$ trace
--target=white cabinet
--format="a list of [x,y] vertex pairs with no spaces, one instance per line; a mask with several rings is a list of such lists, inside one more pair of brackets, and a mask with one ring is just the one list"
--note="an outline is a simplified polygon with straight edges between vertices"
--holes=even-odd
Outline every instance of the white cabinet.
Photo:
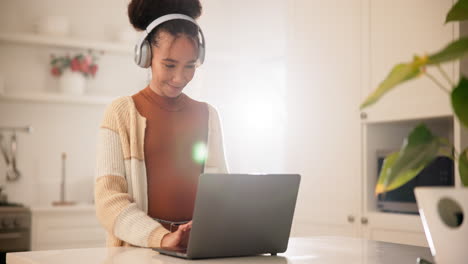
[[378,212],[372,211],[368,211],[363,218],[368,223],[363,223],[362,234],[363,237],[368,239],[380,241],[429,247],[428,246],[419,215],[410,215]]
[[[373,123],[363,123],[362,129],[363,133],[363,175],[363,201],[362,216],[366,223],[362,225],[362,235],[367,238],[375,240],[424,246],[428,246],[424,233],[422,223],[418,215],[410,215],[380,212],[377,208],[376,199],[374,192],[375,186],[377,179],[377,153],[384,151],[390,151],[399,149],[404,139],[415,126],[422,122],[426,124],[435,135],[446,138],[453,143],[457,152],[468,146],[468,131],[460,126],[459,122],[452,116],[438,118],[409,120],[402,121]],[[455,186],[461,186],[460,178],[458,172],[458,168],[455,166]]]
[[[423,120],[438,134],[448,138],[458,146],[468,143],[468,139],[453,117],[448,96],[425,77],[407,83],[388,94],[374,106],[365,110],[366,119],[360,120],[359,104],[386,76],[395,64],[411,60],[415,53],[436,52],[459,35],[453,31],[459,27],[452,24],[444,25],[445,15],[453,4],[453,0],[390,0],[321,1],[295,0],[290,3],[290,26],[288,42],[288,90],[289,136],[288,166],[303,175],[293,230],[293,235],[299,236],[318,235],[335,235],[358,236],[376,240],[423,246],[428,246],[419,215],[411,215],[381,212],[377,209],[374,189],[377,178],[376,151],[399,149],[409,131]],[[455,77],[458,72],[455,64],[448,64],[443,66],[450,76]]]
[[99,224],[95,214],[95,208],[91,205],[78,205],[76,206],[52,207],[42,207],[32,208],[32,250],[47,250],[58,249],[81,248],[104,247],[106,235],[103,227]]
[[[445,17],[453,4],[453,0],[396,0],[392,1],[382,0],[363,0],[362,9],[363,20],[362,61],[364,66],[362,90],[363,99],[373,91],[388,74],[395,64],[412,61],[414,55],[423,55],[433,53],[441,49],[454,39],[455,24],[451,23],[444,25]],[[364,110],[367,116],[367,120],[371,122],[380,121],[389,121],[451,115],[451,109],[449,99],[446,94],[426,76],[421,76],[415,80],[408,81],[389,93],[375,105]],[[455,70],[453,62],[442,66],[448,74],[454,78]],[[437,70],[429,70],[430,73],[437,77],[441,76]]]
[[362,168],[363,184],[363,205],[362,212],[365,224],[362,226],[363,236],[370,239],[423,246],[428,246],[425,237],[422,224],[418,215],[410,215],[380,212],[377,207],[376,197],[374,191],[377,180],[378,167],[377,166],[377,157],[379,153],[388,152],[399,150],[404,140],[412,129],[423,121],[430,128],[432,132],[438,136],[446,138],[454,143],[454,124],[453,117],[449,116],[448,117],[427,119],[425,120],[411,120],[373,123],[369,122],[362,125],[363,155],[363,164]]
[[[362,219],[362,236],[370,239],[423,246],[428,246],[419,215],[410,215],[380,212],[377,207],[374,190],[377,179],[377,153],[398,150],[406,137],[413,128],[423,122],[437,135],[447,138],[454,143],[457,149],[467,142],[466,136],[453,116],[448,94],[444,92],[426,77],[422,76],[417,79],[401,85],[384,96],[379,102],[362,112],[362,176],[363,180]],[[444,25],[445,17],[453,4],[453,0],[417,0],[407,1],[363,0],[362,45],[362,55],[363,67],[361,72],[363,81],[361,90],[363,99],[375,89],[385,78],[394,65],[401,62],[408,62],[416,54],[422,55],[440,50],[457,37],[458,25],[453,23]],[[442,66],[451,78],[458,80],[458,63],[450,63]],[[443,80],[438,72],[430,71],[438,80]],[[456,185],[460,185],[459,176],[455,176]]]
[[358,107],[360,100],[359,90],[360,86],[359,53],[360,41],[360,0],[343,0],[323,1],[297,0],[290,1],[289,22],[287,77],[287,110],[288,114],[286,163],[288,169],[302,175],[296,214],[292,234],[296,236],[327,235],[359,236],[359,225],[355,224],[360,212],[360,124]]

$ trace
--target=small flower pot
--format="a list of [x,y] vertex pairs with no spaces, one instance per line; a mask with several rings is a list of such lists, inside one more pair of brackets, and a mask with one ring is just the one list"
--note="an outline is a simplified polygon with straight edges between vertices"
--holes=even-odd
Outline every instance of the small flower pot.
[[86,79],[84,75],[82,73],[78,72],[74,72],[70,70],[66,69],[60,77],[59,80],[59,86],[60,90],[63,94],[76,95],[83,95],[86,87]]
[[436,264],[468,263],[468,252],[467,248],[468,242],[468,188],[438,187],[420,187],[415,189],[415,193],[421,218],[426,236],[431,252],[434,257]]

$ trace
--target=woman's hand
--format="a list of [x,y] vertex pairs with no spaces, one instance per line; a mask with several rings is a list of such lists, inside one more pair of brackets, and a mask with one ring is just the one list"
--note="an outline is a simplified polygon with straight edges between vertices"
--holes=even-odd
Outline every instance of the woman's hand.
[[186,248],[187,246],[191,228],[192,226],[192,221],[191,221],[186,224],[180,225],[176,231],[165,235],[162,240],[161,243],[161,247],[181,247]]

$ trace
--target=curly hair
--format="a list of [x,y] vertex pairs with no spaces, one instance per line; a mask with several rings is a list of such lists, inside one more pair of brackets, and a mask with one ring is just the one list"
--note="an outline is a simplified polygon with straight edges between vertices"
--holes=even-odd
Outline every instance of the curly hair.
[[[168,14],[177,13],[186,15],[196,19],[202,14],[202,7],[199,0],[131,0],[128,6],[128,14],[130,22],[136,30],[145,30],[146,28],[151,22],[160,17]],[[157,45],[157,36],[158,32],[164,31],[174,36],[184,34],[198,40],[198,30],[197,26],[190,22],[185,20],[170,20],[156,27],[147,38],[155,45]]]

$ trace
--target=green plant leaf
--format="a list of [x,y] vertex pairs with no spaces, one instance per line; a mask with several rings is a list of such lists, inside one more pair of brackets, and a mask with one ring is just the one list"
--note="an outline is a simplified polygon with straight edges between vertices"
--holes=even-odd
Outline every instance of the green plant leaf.
[[462,21],[468,19],[468,0],[460,0],[453,6],[447,15],[445,23],[447,23],[453,21]]
[[454,41],[449,44],[444,48],[440,51],[433,54],[429,56],[429,60],[427,64],[430,65],[439,64],[453,60],[461,58],[468,53],[468,37],[464,37]]
[[439,138],[434,136],[428,128],[423,123],[414,128],[405,141],[400,151],[392,154],[385,159],[383,168],[381,171],[375,192],[378,194],[395,189],[403,185],[412,179],[431,162],[435,159],[441,146]]
[[468,127],[468,81],[463,75],[458,84],[453,90],[451,96],[451,98],[452,106],[456,115],[462,124],[466,127]]
[[375,193],[378,194],[396,189],[402,186],[418,175],[420,171],[424,169],[423,165],[414,169],[410,169],[402,173],[392,181],[389,185],[385,185],[385,182],[387,182],[392,170],[399,156],[400,152],[395,152],[390,155],[385,159],[383,168],[379,176],[379,180],[376,186]]
[[455,150],[454,145],[446,138],[440,138],[442,137],[438,138],[440,144],[438,156],[439,155],[445,156],[449,158],[453,161],[455,160],[454,154]]
[[388,186],[384,186],[384,182],[388,182],[388,176],[392,167],[393,167],[395,162],[399,155],[399,152],[394,152],[385,157],[379,176],[375,189],[375,195],[388,191]]
[[421,72],[420,67],[424,64],[417,57],[414,62],[408,63],[404,63],[396,65],[391,71],[385,80],[381,82],[377,89],[370,95],[366,99],[361,105],[360,108],[361,109],[368,107],[376,102],[386,93],[399,84],[412,79],[418,76]]
[[461,178],[462,184],[466,187],[468,187],[468,148],[466,148],[459,157],[459,173]]

